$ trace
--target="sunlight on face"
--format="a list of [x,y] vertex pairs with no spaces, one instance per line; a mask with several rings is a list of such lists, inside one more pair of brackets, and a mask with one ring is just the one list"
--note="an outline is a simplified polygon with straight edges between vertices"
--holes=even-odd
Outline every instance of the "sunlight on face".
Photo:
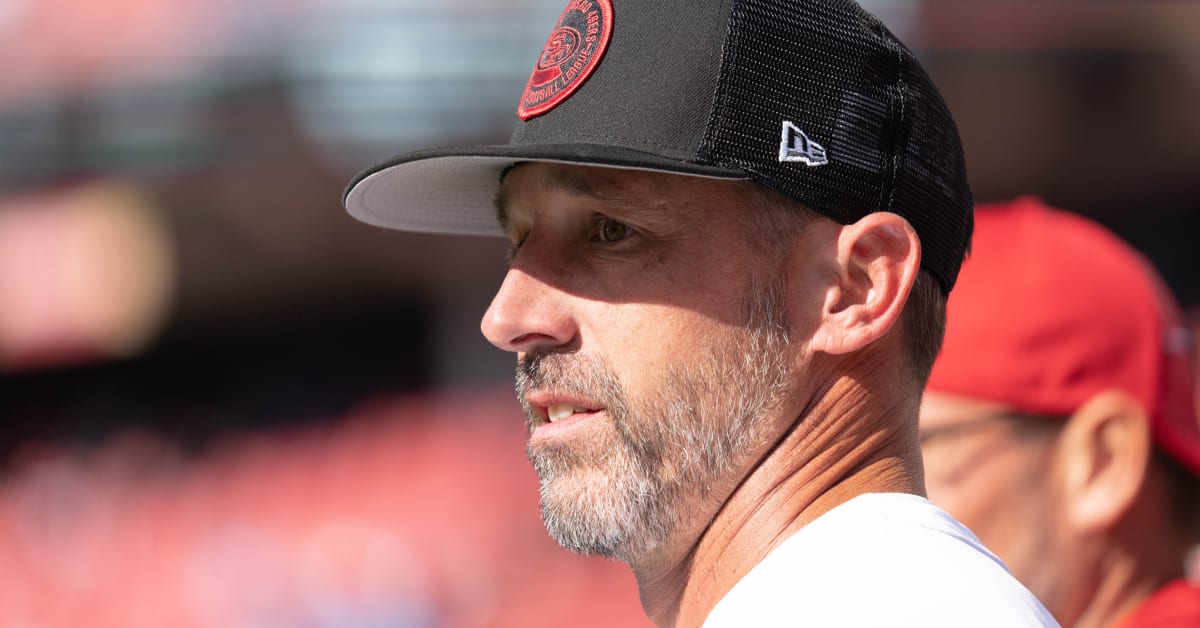
[[[791,375],[782,348],[788,343],[779,287],[753,292],[745,301],[749,316],[746,327],[712,340],[707,352],[669,366],[664,386],[632,398],[603,360],[563,353],[524,357],[519,365],[517,380],[521,400],[529,389],[544,388],[579,393],[602,402],[609,415],[602,434],[583,443],[531,442],[527,453],[540,477],[543,518],[551,535],[569,550],[606,556],[629,562],[657,548],[677,526],[683,511],[706,497],[706,489],[739,467],[762,447],[768,431],[765,418],[778,406]],[[535,411],[526,404],[532,425]]]

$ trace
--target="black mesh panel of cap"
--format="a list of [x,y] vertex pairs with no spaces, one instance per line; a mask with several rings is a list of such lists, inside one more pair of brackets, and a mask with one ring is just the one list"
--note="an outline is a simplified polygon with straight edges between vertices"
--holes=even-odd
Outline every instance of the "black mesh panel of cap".
[[[972,199],[957,131],[944,102],[911,53],[874,17],[849,0],[797,1],[764,0],[734,0],[714,107],[701,154],[715,165],[742,168],[757,182],[775,188],[839,222],[849,223],[873,211],[891,211],[908,219],[922,240],[923,264],[948,291],[953,285],[969,242],[972,225]],[[780,159],[781,130],[786,121],[824,148],[828,164],[810,165]]]

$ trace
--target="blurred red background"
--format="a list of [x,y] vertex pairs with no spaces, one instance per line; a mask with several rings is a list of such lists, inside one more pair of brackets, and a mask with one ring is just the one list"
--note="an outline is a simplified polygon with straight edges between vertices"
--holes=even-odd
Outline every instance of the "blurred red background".
[[[341,188],[357,169],[399,151],[434,145],[505,141],[522,83],[563,1],[274,0],[254,2],[8,0],[0,9],[0,335],[0,624],[16,626],[644,626],[632,577],[623,566],[570,555],[550,542],[537,518],[536,479],[522,455],[524,427],[511,391],[512,358],[486,345],[477,322],[504,270],[502,241],[392,233],[354,223],[339,206]],[[957,116],[977,197],[984,201],[1031,193],[1109,225],[1154,260],[1200,329],[1200,177],[1200,38],[1200,4],[1183,1],[864,1],[917,50]]]

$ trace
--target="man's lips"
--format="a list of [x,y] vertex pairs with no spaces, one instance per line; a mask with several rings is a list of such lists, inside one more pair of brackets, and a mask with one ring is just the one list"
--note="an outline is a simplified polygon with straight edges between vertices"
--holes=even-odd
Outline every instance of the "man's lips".
[[580,407],[574,404],[558,404],[549,406],[545,410],[549,423],[554,423],[578,414],[586,414],[595,412],[596,410],[584,407]]
[[565,426],[593,416],[603,411],[603,407],[594,401],[580,396],[566,396],[559,394],[535,391],[527,394],[526,399],[527,404],[541,420],[534,428],[539,429],[550,426]]

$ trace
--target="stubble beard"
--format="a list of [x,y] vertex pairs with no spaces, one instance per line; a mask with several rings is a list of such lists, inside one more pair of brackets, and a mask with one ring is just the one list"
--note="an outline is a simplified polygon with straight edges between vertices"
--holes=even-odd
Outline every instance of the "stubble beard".
[[715,338],[707,350],[690,361],[668,365],[663,385],[639,397],[630,397],[610,367],[596,356],[558,353],[527,355],[517,366],[517,389],[531,427],[541,420],[525,402],[525,392],[535,389],[582,395],[604,406],[609,420],[604,433],[583,445],[544,441],[529,445],[527,454],[539,476],[542,518],[549,533],[564,547],[575,552],[605,556],[632,564],[651,555],[686,521],[697,517],[696,508],[715,513],[725,495],[712,495],[713,487],[731,487],[730,473],[743,468],[762,449],[770,432],[768,417],[779,407],[792,374],[784,350],[788,343],[781,287],[773,285],[754,291],[744,301],[746,325]]

